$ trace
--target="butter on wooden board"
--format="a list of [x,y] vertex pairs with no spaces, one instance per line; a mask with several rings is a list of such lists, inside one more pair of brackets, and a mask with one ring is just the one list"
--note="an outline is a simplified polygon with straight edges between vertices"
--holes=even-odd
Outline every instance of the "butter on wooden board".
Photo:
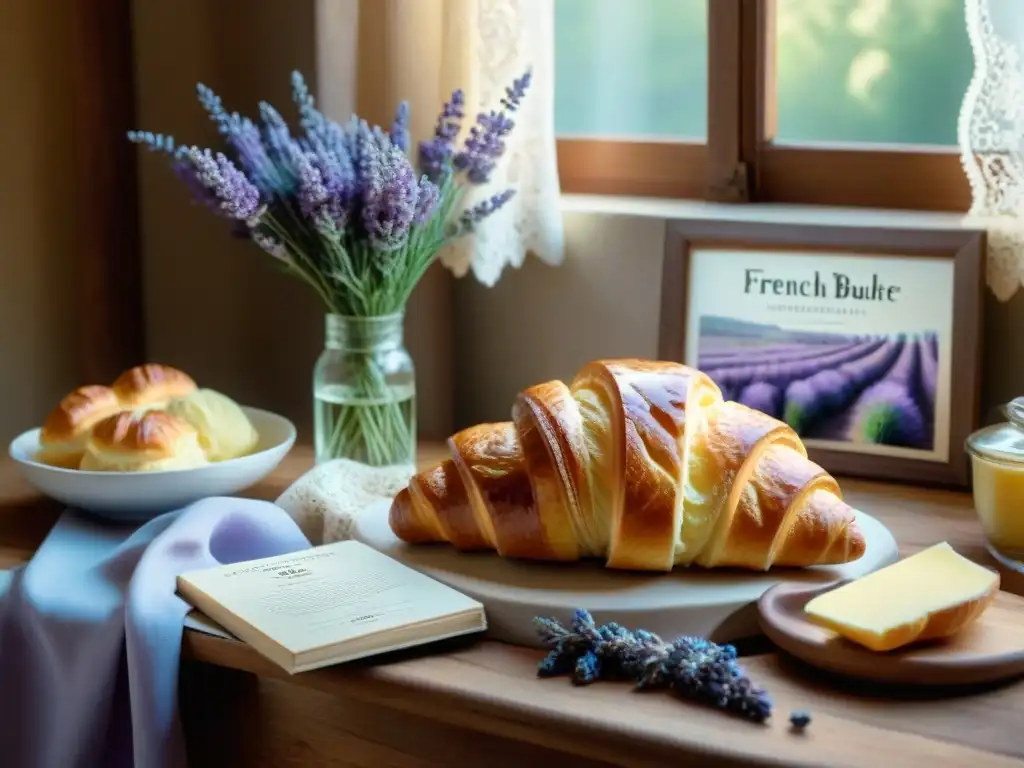
[[852,641],[875,651],[888,651],[919,641],[948,637],[962,630],[984,612],[999,590],[1000,578],[997,573],[979,565],[957,553],[948,543],[942,542],[861,578],[813,598],[805,607],[805,612],[817,623]]
[[291,674],[452,637],[483,631],[487,627],[483,604],[357,541],[344,541],[283,555],[186,573],[176,579],[179,596]]

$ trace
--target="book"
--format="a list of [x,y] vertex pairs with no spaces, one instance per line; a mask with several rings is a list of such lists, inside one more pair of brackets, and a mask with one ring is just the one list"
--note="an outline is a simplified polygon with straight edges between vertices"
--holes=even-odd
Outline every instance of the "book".
[[183,622],[185,627],[196,631],[230,640],[236,640],[238,639],[201,612],[193,608],[185,617]]
[[293,674],[487,629],[483,604],[361,543],[348,540],[289,554],[185,573],[177,577],[177,593],[191,605],[289,673]]

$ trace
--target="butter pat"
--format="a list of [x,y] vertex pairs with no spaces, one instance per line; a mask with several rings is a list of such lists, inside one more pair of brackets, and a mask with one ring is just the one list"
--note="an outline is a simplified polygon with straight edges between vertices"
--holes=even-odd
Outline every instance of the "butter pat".
[[172,400],[166,407],[167,412],[188,422],[199,433],[199,443],[209,461],[218,462],[246,456],[258,445],[259,436],[253,425],[239,405],[222,393],[209,389],[198,389],[188,395]]
[[979,617],[995,597],[1000,585],[999,575],[961,556],[947,543],[943,542],[843,586],[813,598],[805,607],[805,612],[817,623],[852,641],[875,651],[893,650],[913,642],[952,636]]

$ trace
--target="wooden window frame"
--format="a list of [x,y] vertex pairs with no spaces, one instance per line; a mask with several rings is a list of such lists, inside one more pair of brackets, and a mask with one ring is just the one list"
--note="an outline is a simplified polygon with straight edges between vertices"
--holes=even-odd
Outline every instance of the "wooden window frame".
[[557,140],[558,171],[562,191],[566,193],[620,195],[643,197],[676,198],[699,198],[704,196],[707,173],[707,145],[699,143],[664,141],[635,142],[611,140],[562,138]]
[[965,212],[970,206],[970,191],[957,148],[841,144],[791,145],[776,142],[775,81],[775,0],[708,0],[708,126],[706,143],[647,142],[577,139],[558,139],[558,169],[564,192],[703,199],[721,202],[759,202]]

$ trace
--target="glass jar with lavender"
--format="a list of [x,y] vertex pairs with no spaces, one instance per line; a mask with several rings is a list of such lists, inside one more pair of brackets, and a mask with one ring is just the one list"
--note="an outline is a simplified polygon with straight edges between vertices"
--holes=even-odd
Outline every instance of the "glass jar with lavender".
[[232,232],[249,237],[284,273],[307,283],[326,308],[326,344],[314,370],[315,444],[317,462],[343,457],[376,466],[415,463],[415,391],[413,365],[402,343],[402,315],[411,293],[445,247],[473,233],[512,198],[516,190],[509,187],[471,204],[466,194],[490,183],[531,82],[528,70],[509,85],[493,109],[478,111],[475,125],[463,131],[467,103],[462,90],[454,90],[437,119],[433,134],[414,144],[409,133],[409,105],[400,102],[389,127],[374,126],[355,115],[342,125],[322,114],[300,72],[292,72],[292,99],[299,113],[299,136],[273,106],[262,101],[258,122],[227,110],[218,94],[198,83],[198,97],[226,141],[222,151],[178,144],[171,136],[147,131],[130,131],[129,139],[163,155],[206,208],[232,222]]
[[325,328],[325,347],[314,368],[314,439],[317,464],[340,457],[374,466],[414,465],[416,452],[415,376],[413,362],[403,344],[403,313],[374,317],[357,317],[327,314]]

